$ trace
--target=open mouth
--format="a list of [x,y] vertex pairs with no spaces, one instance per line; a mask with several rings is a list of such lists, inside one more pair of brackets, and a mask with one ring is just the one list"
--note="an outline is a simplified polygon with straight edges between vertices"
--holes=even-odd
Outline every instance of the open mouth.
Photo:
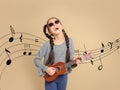
[[55,30],[59,30],[59,28],[55,28]]

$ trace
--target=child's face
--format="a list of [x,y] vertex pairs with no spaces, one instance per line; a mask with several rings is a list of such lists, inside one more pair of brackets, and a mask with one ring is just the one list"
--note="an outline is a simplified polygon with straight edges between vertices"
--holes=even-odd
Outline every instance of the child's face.
[[54,18],[53,18],[49,20],[47,26],[48,24],[48,32],[51,34],[56,35],[62,32],[63,27],[62,26],[59,20]]

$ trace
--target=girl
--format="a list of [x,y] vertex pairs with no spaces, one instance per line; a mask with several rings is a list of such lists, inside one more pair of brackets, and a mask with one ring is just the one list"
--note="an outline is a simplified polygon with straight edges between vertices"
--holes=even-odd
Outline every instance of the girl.
[[[45,35],[45,36],[50,40],[46,42],[42,47],[38,53],[34,60],[35,60],[35,65],[37,66],[40,76],[44,76],[46,73],[50,76],[54,75],[56,71],[56,68],[55,68],[51,66],[47,66],[47,64],[48,64],[52,65],[57,63],[60,62],[66,63],[70,61],[71,60],[73,60],[74,51],[74,47],[73,42],[71,38],[69,38],[64,29],[62,25],[62,24],[58,18],[54,17],[50,18],[49,18],[45,26],[44,25],[44,29],[43,31]],[[68,74],[67,73],[70,73],[73,67],[77,65],[79,62],[80,64],[80,60],[77,60],[76,58],[76,64],[72,65],[71,67],[67,68],[67,72],[66,74],[62,75],[60,75],[54,80],[50,82],[45,81],[45,90],[66,90]],[[43,64],[41,60],[43,56],[44,58],[44,62]]]

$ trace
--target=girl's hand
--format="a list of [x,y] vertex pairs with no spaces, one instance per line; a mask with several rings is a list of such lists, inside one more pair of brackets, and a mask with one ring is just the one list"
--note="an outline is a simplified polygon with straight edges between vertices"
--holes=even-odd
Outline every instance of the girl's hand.
[[76,63],[77,65],[82,63],[82,61],[78,58],[80,57],[74,57],[73,61],[74,60],[76,60]]
[[48,67],[46,71],[47,74],[51,76],[55,74],[56,70],[56,68],[52,67]]
[[93,53],[91,52],[87,52],[89,53],[84,54],[79,57],[74,57],[73,60],[76,60],[76,64],[80,64],[83,63],[84,59],[85,60],[93,59]]
[[81,64],[83,62],[77,58],[76,60],[76,64]]
[[93,58],[93,53],[92,52],[88,52],[88,53],[82,55],[81,58],[83,60],[88,60]]

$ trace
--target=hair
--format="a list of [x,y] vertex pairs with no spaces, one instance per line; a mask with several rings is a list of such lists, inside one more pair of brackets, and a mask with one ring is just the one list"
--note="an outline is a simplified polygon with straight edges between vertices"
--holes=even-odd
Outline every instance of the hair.
[[[50,18],[49,18],[46,25],[44,25],[43,31],[46,37],[50,40],[50,44],[51,48],[48,59],[46,63],[47,64],[54,64],[54,58],[55,60],[54,56],[55,56],[54,52],[53,48],[54,50],[53,46],[54,48],[54,44],[53,40],[52,35],[51,35],[46,32],[46,29],[48,29],[48,25],[47,25],[50,19],[56,19],[60,20],[58,18],[54,17]],[[64,29],[62,31],[65,38],[66,44],[66,49],[67,47],[66,54],[65,62],[69,62],[70,58],[70,54],[69,45],[69,38]],[[62,25],[61,21],[60,24]]]

